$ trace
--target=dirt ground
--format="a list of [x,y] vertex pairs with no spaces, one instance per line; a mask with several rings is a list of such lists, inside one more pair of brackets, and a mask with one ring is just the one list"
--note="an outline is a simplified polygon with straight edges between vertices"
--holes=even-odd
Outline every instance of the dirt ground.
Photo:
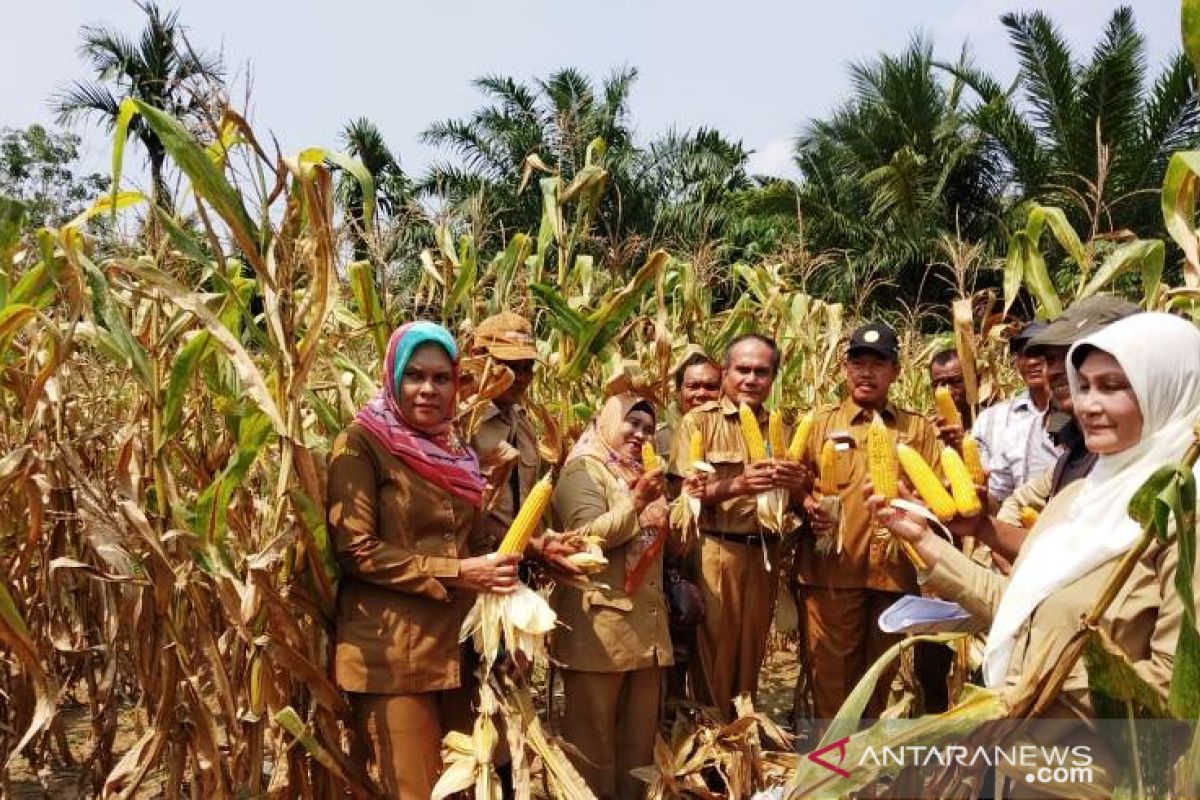
[[[83,769],[77,766],[45,765],[35,771],[24,757],[15,760],[6,792],[0,786],[0,795],[15,800],[75,800],[92,797],[90,780]],[[758,708],[786,728],[791,722],[793,697],[798,671],[798,663],[792,644],[783,637],[773,636],[760,684]],[[76,758],[82,758],[87,751],[90,732],[85,705],[72,704],[62,710],[69,748]],[[135,709],[129,708],[122,713],[117,736],[117,759],[136,741],[144,729],[145,721]],[[158,798],[163,796],[162,785],[164,777],[161,773],[151,773],[136,798]],[[555,703],[561,712],[561,698]]]

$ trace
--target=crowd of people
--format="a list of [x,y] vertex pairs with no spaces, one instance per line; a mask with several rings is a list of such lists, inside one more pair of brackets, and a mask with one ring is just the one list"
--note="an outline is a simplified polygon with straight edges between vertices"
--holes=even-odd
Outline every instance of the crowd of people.
[[[1024,390],[977,412],[967,398],[964,366],[952,348],[935,354],[928,366],[931,385],[949,390],[960,419],[925,416],[895,405],[890,392],[900,373],[900,341],[889,326],[871,322],[853,331],[844,350],[842,402],[817,411],[799,454],[750,459],[742,426],[745,407],[768,432],[767,400],[780,370],[780,349],[768,335],[740,335],[719,355],[688,347],[673,374],[677,411],[669,415],[645,394],[622,390],[605,399],[558,471],[549,514],[522,556],[493,551],[545,470],[525,399],[539,364],[531,324],[508,312],[483,320],[471,333],[466,352],[507,366],[514,381],[483,410],[466,442],[454,426],[459,379],[459,346],[445,328],[425,321],[406,324],[391,335],[381,389],[333,444],[329,472],[329,527],[340,565],[334,674],[353,711],[354,740],[388,797],[427,798],[441,768],[440,744],[446,731],[470,729],[477,661],[458,629],[477,592],[512,592],[538,561],[553,585],[548,598],[560,621],[549,646],[567,708],[558,729],[578,770],[599,798],[637,798],[644,786],[629,771],[650,764],[666,700],[687,699],[731,720],[738,695],[756,695],[780,587],[793,592],[800,615],[800,668],[814,720],[830,720],[873,662],[903,635],[882,632],[879,615],[907,593],[953,600],[969,611],[982,642],[979,680],[1003,692],[1034,666],[1030,642],[1062,647],[1141,528],[1125,511],[1133,493],[1154,470],[1182,457],[1200,413],[1200,329],[1177,317],[1144,311],[1115,297],[1097,296],[1078,302],[1055,320],[1025,326],[1008,341]],[[873,493],[867,455],[868,428],[881,419],[891,437],[936,465],[940,450],[974,438],[987,471],[985,513],[948,522],[953,541]],[[1179,628],[1186,623],[1173,582],[1179,552],[1174,538],[1149,547],[1101,624],[1146,682],[1166,697]],[[947,709],[951,650],[930,644],[915,649],[914,672],[926,713]],[[1085,720],[1092,715],[1083,665],[1076,664],[1053,713]],[[757,496],[771,491],[786,496],[787,531],[773,531],[761,523]],[[836,491],[816,491],[818,465],[827,441],[836,444]],[[601,549],[608,563],[586,579],[570,557],[585,545]],[[891,680],[880,680],[866,716],[884,711]],[[676,513],[681,495],[699,501],[698,519]],[[662,455],[662,468],[651,469],[642,454],[648,442]],[[709,469],[695,469],[697,444]],[[906,542],[920,559],[908,558],[896,540]]]

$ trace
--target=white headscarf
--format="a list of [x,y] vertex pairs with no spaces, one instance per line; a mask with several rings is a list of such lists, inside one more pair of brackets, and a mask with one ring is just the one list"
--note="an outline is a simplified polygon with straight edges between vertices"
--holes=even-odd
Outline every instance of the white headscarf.
[[1122,452],[1100,457],[1063,518],[1038,534],[1021,554],[993,620],[985,649],[983,669],[985,685],[995,688],[1004,682],[1018,631],[1042,601],[1054,592],[1125,552],[1140,538],[1140,526],[1128,516],[1127,506],[1134,493],[1157,468],[1179,460],[1192,439],[1192,430],[1200,413],[1200,330],[1184,319],[1163,313],[1144,313],[1125,318],[1074,344],[1067,358],[1071,391],[1078,399],[1079,375],[1073,361],[1079,348],[1090,345],[1112,355],[1126,374],[1144,419],[1140,442]]

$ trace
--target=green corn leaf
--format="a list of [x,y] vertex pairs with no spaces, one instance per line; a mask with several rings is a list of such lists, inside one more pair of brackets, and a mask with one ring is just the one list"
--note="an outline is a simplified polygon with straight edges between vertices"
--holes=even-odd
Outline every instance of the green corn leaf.
[[1131,702],[1138,711],[1138,717],[1169,718],[1170,714],[1160,694],[1142,679],[1134,669],[1129,657],[1100,629],[1093,629],[1090,633],[1083,655],[1090,690],[1095,700],[1100,700],[1099,695],[1111,705],[1115,702]]
[[1157,240],[1137,240],[1120,246],[1109,255],[1088,283],[1080,289],[1076,299],[1082,299],[1091,296],[1125,273],[1135,269],[1141,269],[1143,276],[1143,287],[1148,302],[1156,296],[1163,269],[1165,250],[1162,242]]
[[530,254],[532,242],[528,234],[516,233],[510,239],[504,251],[497,255],[493,263],[493,270],[495,274],[495,285],[489,306],[489,314],[495,314],[509,307],[508,296],[513,279],[519,266],[525,263]]
[[1030,238],[1036,245],[1039,241],[1044,227],[1048,226],[1056,239],[1076,265],[1083,271],[1088,270],[1091,261],[1084,246],[1075,230],[1068,221],[1064,212],[1059,207],[1034,205],[1029,214],[1027,228]]
[[1197,80],[1200,81],[1200,0],[1182,0],[1181,9],[1181,30],[1184,50],[1192,64],[1197,76]]
[[356,261],[349,265],[348,270],[352,294],[355,300],[358,312],[369,329],[376,346],[378,357],[381,361],[386,351],[388,339],[390,334],[376,286],[374,267],[369,261]]
[[475,286],[477,275],[477,255],[473,240],[470,236],[465,234],[460,237],[459,252],[457,258],[455,280],[448,296],[444,307],[446,312],[452,313],[465,303],[469,303],[469,296]]
[[162,441],[169,441],[178,433],[182,419],[182,408],[186,393],[191,384],[198,365],[205,356],[210,353],[211,337],[206,331],[200,331],[180,350],[171,368],[164,400]]
[[122,191],[100,197],[94,203],[63,226],[65,228],[76,228],[80,227],[90,220],[102,214],[112,214],[129,207],[147,201],[145,195],[136,191]]
[[563,333],[573,341],[577,341],[582,337],[584,328],[586,323],[582,315],[570,307],[566,299],[554,288],[548,285],[539,283],[531,283],[529,287],[535,296],[547,307],[555,328]]
[[1185,283],[1189,286],[1200,286],[1200,244],[1194,224],[1196,209],[1197,192],[1200,188],[1200,151],[1179,151],[1171,156],[1164,176],[1161,198],[1162,213],[1166,227],[1171,236],[1183,251],[1185,258],[1184,271]]
[[1183,607],[1183,619],[1176,651],[1168,703],[1172,712],[1180,719],[1200,719],[1200,633],[1196,611],[1196,600],[1193,589],[1196,563],[1196,487],[1193,469],[1180,468],[1177,478],[1177,490],[1172,497],[1172,512],[1176,522],[1178,557],[1175,579],[1175,587]]
[[[241,249],[257,264],[260,256],[260,233],[245,208],[240,195],[210,158],[205,149],[181,123],[170,115],[144,102],[128,98],[122,104],[120,114],[122,119],[127,116],[125,127],[135,111],[156,134],[175,163],[191,182],[193,190],[210,205],[229,227]],[[119,117],[114,158],[114,194],[119,184],[120,172],[120,155],[125,139]],[[127,111],[127,104],[132,104],[133,111]]]
[[7,348],[10,342],[23,328],[29,322],[38,314],[37,310],[28,304],[13,303],[0,308],[0,363],[4,362]]

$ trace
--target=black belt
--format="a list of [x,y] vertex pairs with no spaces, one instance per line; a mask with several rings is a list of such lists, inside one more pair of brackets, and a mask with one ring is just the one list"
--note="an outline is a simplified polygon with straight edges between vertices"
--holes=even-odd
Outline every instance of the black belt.
[[716,531],[709,531],[705,530],[701,532],[707,536],[724,541],[740,544],[756,546],[764,542],[768,544],[778,541],[780,537],[773,535],[766,536],[759,534],[753,534],[735,533]]

